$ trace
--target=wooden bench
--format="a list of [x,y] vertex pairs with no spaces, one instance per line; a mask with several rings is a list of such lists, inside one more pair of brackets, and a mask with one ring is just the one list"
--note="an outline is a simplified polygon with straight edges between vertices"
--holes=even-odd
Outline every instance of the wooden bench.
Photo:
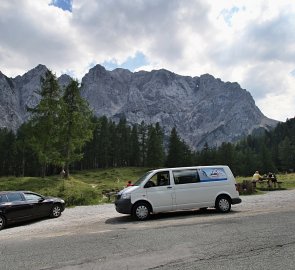
[[268,180],[260,180],[255,183],[258,183],[260,187],[272,189],[275,188],[281,189],[281,187],[283,183],[282,181],[272,182],[268,182]]

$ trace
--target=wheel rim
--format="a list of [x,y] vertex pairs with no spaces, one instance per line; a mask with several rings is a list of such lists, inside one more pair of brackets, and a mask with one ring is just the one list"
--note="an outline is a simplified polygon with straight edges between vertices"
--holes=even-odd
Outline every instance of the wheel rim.
[[219,207],[221,211],[225,212],[229,210],[230,205],[227,199],[223,198],[219,201]]
[[55,206],[52,211],[52,213],[54,217],[58,217],[60,215],[61,211],[60,207],[59,206]]
[[147,217],[149,213],[149,211],[147,207],[143,205],[141,205],[137,207],[136,210],[136,215],[139,219],[143,219],[147,218]]
[[0,219],[0,230],[4,225],[4,220],[1,216]]

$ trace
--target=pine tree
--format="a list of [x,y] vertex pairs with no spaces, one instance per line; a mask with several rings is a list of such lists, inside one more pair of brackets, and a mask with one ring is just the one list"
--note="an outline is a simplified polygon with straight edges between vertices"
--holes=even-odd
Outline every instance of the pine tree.
[[98,155],[99,167],[105,168],[109,166],[110,154],[110,149],[111,145],[110,140],[110,134],[109,123],[108,119],[104,116],[100,118],[100,126],[98,135],[97,140],[97,144],[98,146],[96,155],[97,154]]
[[69,177],[69,165],[75,161],[80,160],[83,156],[82,149],[86,142],[91,140],[92,136],[93,126],[91,120],[92,114],[90,110],[87,102],[82,98],[80,94],[79,83],[74,79],[65,89],[63,94],[59,119],[59,130],[58,134],[59,142],[59,147],[60,155],[58,159],[54,160],[54,162],[62,164],[64,167],[65,173],[65,177]]
[[183,163],[183,153],[182,144],[180,138],[177,133],[175,126],[171,131],[171,133],[169,139],[168,152],[167,156],[166,165],[169,167],[177,167],[182,165]]
[[289,169],[293,169],[295,160],[295,150],[293,145],[291,144],[291,140],[286,136],[283,141],[280,142],[278,146],[278,150],[280,165],[281,169],[285,171],[288,171]]
[[136,123],[132,128],[130,142],[130,165],[133,166],[139,166],[140,164],[140,149],[138,137],[138,129]]
[[41,79],[41,92],[40,90],[41,99],[38,105],[34,108],[27,108],[31,113],[32,117],[28,124],[29,129],[31,129],[29,141],[30,146],[36,154],[39,161],[41,165],[41,174],[44,178],[46,171],[46,167],[50,164],[56,163],[56,162],[60,157],[57,147],[59,140],[58,136],[59,130],[59,118],[61,107],[60,101],[61,91],[58,85],[56,77],[50,70],[45,75],[45,77]]
[[139,141],[141,157],[141,164],[143,167],[146,166],[146,162],[147,146],[146,139],[147,141],[147,127],[143,120],[138,128]]
[[164,152],[163,147],[163,133],[158,123],[157,123],[155,128],[151,124],[148,128],[147,145],[147,166],[150,167],[159,167],[163,165]]

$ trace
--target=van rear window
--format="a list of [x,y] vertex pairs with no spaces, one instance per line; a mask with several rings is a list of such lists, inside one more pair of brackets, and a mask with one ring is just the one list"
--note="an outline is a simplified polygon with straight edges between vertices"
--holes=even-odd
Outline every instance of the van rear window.
[[223,181],[227,180],[227,176],[223,168],[200,168],[202,169],[198,169],[199,174],[201,183],[202,182],[208,182],[219,181]]

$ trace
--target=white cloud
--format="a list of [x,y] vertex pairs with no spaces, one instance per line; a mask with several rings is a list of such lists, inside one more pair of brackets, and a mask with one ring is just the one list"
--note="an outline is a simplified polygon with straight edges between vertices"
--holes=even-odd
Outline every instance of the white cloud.
[[[183,75],[198,76],[205,73],[209,73],[226,81],[237,81],[251,93],[259,107],[266,116],[283,121],[294,116],[295,94],[295,77],[291,75],[295,68],[295,7],[292,0],[273,1],[269,0],[220,0],[216,1],[194,0],[110,0],[106,1],[86,0],[72,0],[72,12],[65,11],[52,5],[50,0],[1,0],[0,5],[0,71],[11,77],[22,74],[40,63],[44,64],[57,73],[68,72],[80,78],[96,63],[112,62],[121,64],[129,62],[139,52],[143,54],[148,63],[138,69],[150,70],[164,68]],[[269,104],[277,104],[271,108]]]

